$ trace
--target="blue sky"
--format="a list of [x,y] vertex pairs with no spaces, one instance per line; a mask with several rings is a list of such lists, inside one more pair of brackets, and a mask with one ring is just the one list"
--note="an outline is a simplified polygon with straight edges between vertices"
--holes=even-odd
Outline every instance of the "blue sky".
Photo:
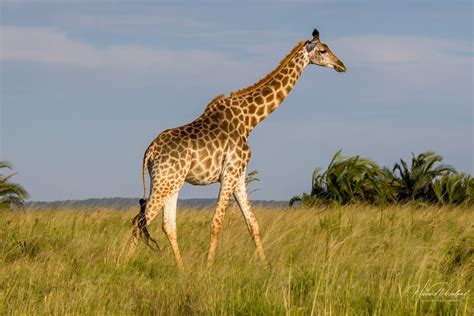
[[[162,130],[187,123],[195,119],[214,96],[250,85],[272,70],[298,40],[309,39],[314,26],[319,29],[321,37],[344,62],[349,71],[344,74],[314,66],[308,67],[292,92],[276,112],[255,129],[250,138],[252,157],[249,169],[258,169],[261,181],[255,185],[260,189],[251,198],[285,200],[309,190],[312,169],[318,166],[325,167],[334,153],[341,148],[346,155],[358,154],[375,160],[382,165],[391,165],[400,158],[409,159],[412,153],[433,150],[442,155],[447,163],[464,172],[473,173],[473,92],[472,1],[466,1],[190,1],[17,1],[1,1],[1,100],[0,159],[12,161],[18,174],[15,179],[29,190],[33,200],[79,199],[94,197],[137,197],[142,191],[140,176],[142,154],[148,145]],[[179,198],[216,197],[217,185],[205,187],[184,186]]]

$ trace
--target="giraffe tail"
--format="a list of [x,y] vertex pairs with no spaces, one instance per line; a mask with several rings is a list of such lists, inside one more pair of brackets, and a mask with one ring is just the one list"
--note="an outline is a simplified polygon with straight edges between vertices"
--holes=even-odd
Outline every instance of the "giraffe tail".
[[140,206],[140,210],[139,214],[134,217],[133,222],[133,226],[134,224],[137,228],[138,226],[140,236],[143,236],[145,240],[146,245],[156,252],[161,251],[161,249],[157,241],[153,238],[151,236],[147,228],[146,218],[145,213],[147,201],[145,199],[141,199],[139,200]]
[[146,200],[146,170],[148,166],[148,162],[151,156],[152,156],[152,152],[149,147],[145,152],[143,159],[142,166],[142,180],[144,193],[143,194],[143,199]]
[[161,251],[161,250],[156,240],[152,238],[147,228],[146,218],[145,213],[147,201],[146,196],[146,170],[148,166],[148,161],[152,155],[152,151],[148,147],[143,157],[142,170],[142,180],[144,193],[143,198],[139,200],[140,207],[140,211],[138,215],[133,219],[133,224],[138,226],[141,235],[145,238],[145,242],[152,250],[157,251]]

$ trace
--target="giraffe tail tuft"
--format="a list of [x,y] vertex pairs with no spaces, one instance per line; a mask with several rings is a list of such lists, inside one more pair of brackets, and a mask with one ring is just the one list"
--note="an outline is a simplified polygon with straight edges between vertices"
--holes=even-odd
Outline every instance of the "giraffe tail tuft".
[[146,199],[140,199],[139,201],[140,207],[140,211],[138,215],[133,219],[133,224],[138,226],[141,235],[144,237],[146,245],[152,249],[153,251],[157,252],[161,251],[161,249],[157,241],[153,238],[151,236],[147,228],[146,218],[145,213],[147,201]]

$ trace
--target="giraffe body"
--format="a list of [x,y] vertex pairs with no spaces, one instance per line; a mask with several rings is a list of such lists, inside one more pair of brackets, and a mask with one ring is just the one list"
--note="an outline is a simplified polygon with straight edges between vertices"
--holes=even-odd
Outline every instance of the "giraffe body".
[[319,42],[319,35],[315,29],[312,40],[299,42],[295,47],[281,62],[277,68],[253,86],[231,93],[229,97],[222,95],[217,97],[209,103],[202,115],[192,122],[183,126],[164,131],[151,143],[145,153],[143,163],[143,179],[145,188],[145,168],[150,174],[150,193],[146,203],[146,208],[137,215],[138,223],[145,223],[134,227],[130,249],[130,253],[134,252],[139,238],[143,232],[146,238],[150,239],[146,227],[163,208],[163,229],[169,240],[179,266],[182,262],[177,240],[176,223],[176,204],[179,191],[185,181],[195,185],[205,185],[217,182],[221,183],[217,205],[211,226],[211,235],[208,256],[209,264],[213,261],[218,236],[228,201],[233,193],[245,219],[250,233],[254,240],[260,260],[266,262],[260,238],[259,228],[255,217],[250,209],[245,184],[245,172],[251,153],[247,142],[249,135],[255,126],[271,114],[289,93],[299,78],[304,68],[311,63],[334,68],[338,71],[345,71],[344,65],[329,49],[326,44]]

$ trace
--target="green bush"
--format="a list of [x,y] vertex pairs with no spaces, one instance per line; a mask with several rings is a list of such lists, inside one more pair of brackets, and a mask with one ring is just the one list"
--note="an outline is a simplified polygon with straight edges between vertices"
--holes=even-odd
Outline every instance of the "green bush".
[[[408,166],[406,162],[400,158],[400,162],[395,164],[392,171],[392,185],[396,191],[398,200],[400,201],[421,200],[431,202],[436,202],[436,196],[433,189],[433,183],[436,178],[444,176],[456,171],[452,167],[439,163],[443,160],[442,156],[438,155],[433,152],[425,152],[416,156],[412,154],[411,166]],[[435,166],[438,162],[439,164]]]
[[433,190],[437,200],[441,204],[474,204],[474,179],[469,175],[461,173],[456,173],[452,174],[447,174],[440,178],[436,180],[433,184]]
[[387,182],[387,174],[374,162],[368,159],[358,156],[352,157],[346,157],[342,155],[341,151],[338,151],[332,159],[326,171],[321,174],[317,173],[313,173],[313,186],[312,193],[319,194],[326,199],[334,200],[341,204],[346,204],[358,201],[364,201],[373,203],[382,202],[393,199],[393,195],[390,187]]
[[441,163],[442,157],[433,152],[425,152],[415,156],[413,153],[410,165],[402,159],[390,169],[386,167],[381,168],[373,161],[359,156],[345,157],[340,150],[333,157],[326,170],[322,172],[320,168],[313,170],[311,190],[310,194],[304,193],[301,197],[295,196],[290,201],[290,206],[299,201],[304,205],[311,207],[329,203],[346,204],[357,202],[376,204],[391,202],[401,202],[418,201],[443,204],[474,204],[474,179],[469,175],[458,173],[450,166]]

